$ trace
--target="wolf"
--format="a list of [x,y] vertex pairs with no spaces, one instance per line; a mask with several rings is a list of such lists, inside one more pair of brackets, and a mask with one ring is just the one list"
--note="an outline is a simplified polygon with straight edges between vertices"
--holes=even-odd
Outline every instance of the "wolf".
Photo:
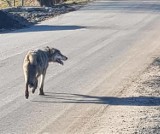
[[25,80],[25,96],[27,100],[29,96],[29,91],[28,89],[29,87],[32,88],[32,93],[34,93],[37,88],[38,84],[38,78],[41,76],[40,84],[39,95],[44,95],[43,87],[44,85],[44,81],[46,73],[48,67],[50,62],[54,62],[63,65],[63,61],[66,61],[68,58],[61,53],[60,50],[53,48],[51,48],[47,46],[45,49],[32,50],[27,53],[24,59],[23,65],[23,69]]

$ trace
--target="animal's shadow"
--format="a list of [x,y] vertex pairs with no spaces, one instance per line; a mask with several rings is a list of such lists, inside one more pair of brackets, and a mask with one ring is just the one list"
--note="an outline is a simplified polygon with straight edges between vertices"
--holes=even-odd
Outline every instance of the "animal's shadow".
[[42,97],[44,98],[39,100],[34,100],[31,102],[48,103],[68,103],[85,104],[99,104],[114,105],[131,106],[160,106],[160,97],[148,96],[129,97],[119,97],[101,96],[96,96],[84,95],[78,94],[60,93],[56,93],[46,92],[46,95]]

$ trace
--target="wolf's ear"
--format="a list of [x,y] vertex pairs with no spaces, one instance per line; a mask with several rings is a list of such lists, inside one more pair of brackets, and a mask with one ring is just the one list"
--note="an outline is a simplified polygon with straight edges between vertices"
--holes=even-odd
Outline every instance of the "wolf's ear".
[[47,45],[45,49],[50,53],[51,51],[50,47],[48,46]]
[[50,50],[50,47],[48,46],[45,47],[47,48],[45,49]]
[[51,48],[47,46],[46,49],[47,52],[48,50],[49,54],[53,54],[55,51],[55,49],[53,48]]

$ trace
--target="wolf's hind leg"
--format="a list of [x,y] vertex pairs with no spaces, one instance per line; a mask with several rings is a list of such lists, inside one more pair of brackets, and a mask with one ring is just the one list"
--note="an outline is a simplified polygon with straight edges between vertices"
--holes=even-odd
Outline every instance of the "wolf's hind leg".
[[26,99],[28,99],[29,95],[28,87],[28,83],[26,83],[26,87],[25,94]]
[[29,85],[28,75],[28,71],[24,71],[25,81],[25,98],[28,99],[29,95],[28,87]]

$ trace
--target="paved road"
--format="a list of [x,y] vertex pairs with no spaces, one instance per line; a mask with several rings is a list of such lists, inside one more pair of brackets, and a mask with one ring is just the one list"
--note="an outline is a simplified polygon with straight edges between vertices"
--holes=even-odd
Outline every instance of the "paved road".
[[[29,28],[20,30],[10,33],[0,34],[0,83],[0,134],[33,134],[40,133],[58,134],[75,133],[79,134],[86,133],[92,133],[93,129],[98,133],[102,126],[93,125],[92,119],[96,120],[102,111],[107,109],[110,104],[104,99],[104,96],[111,96],[120,94],[119,85],[125,83],[126,80],[133,75],[136,75],[139,71],[143,70],[152,59],[156,51],[158,51],[160,47],[159,39],[160,19],[160,2],[156,1],[133,1],[97,1],[86,6],[81,10],[65,14],[49,20]],[[38,96],[38,89],[34,95],[30,93],[30,97],[27,101],[24,96],[24,79],[22,69],[23,58],[28,50],[46,46],[55,47],[59,49],[69,58],[63,66],[56,64],[50,64],[46,77],[44,90],[46,95],[44,96]]]

